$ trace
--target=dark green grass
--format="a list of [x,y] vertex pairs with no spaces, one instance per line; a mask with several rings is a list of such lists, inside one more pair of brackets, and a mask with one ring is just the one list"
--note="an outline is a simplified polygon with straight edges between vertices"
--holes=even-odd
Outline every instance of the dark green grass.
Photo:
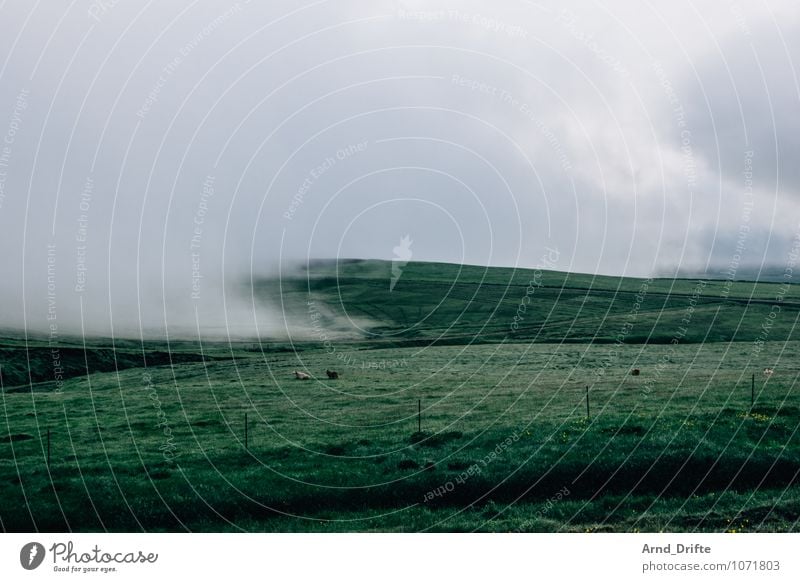
[[[750,411],[750,374],[738,368],[739,352],[726,345],[619,347],[618,364],[636,361],[644,375],[632,378],[620,364],[593,384],[590,420],[585,417],[584,387],[613,347],[511,345],[377,350],[371,356],[408,362],[398,369],[344,368],[340,381],[295,382],[289,372],[299,366],[322,372],[332,359],[324,350],[179,365],[149,369],[158,398],[158,409],[139,369],[69,379],[61,393],[4,393],[1,405],[8,442],[0,442],[0,489],[3,527],[8,530],[298,530],[348,531],[417,529],[462,530],[729,530],[727,521],[749,519],[751,530],[788,530],[795,527],[799,449],[800,400],[795,389],[796,368],[782,365],[768,382],[759,377],[757,406]],[[160,449],[166,440],[156,411],[163,410],[173,437],[175,460],[168,463]],[[542,517],[540,509],[564,486],[571,493]],[[650,371],[668,352],[672,361],[656,380]],[[49,472],[45,464],[47,429],[51,429],[53,452]],[[417,433],[417,399],[423,400],[422,434]],[[245,411],[249,418],[249,451],[243,446]],[[430,492],[450,483],[453,489],[431,498]],[[455,482],[475,465],[481,472]],[[797,344],[770,347],[797,350]]]
[[[327,324],[344,319],[363,323],[369,341],[395,345],[459,344],[525,340],[587,343],[616,341],[635,309],[636,328],[621,339],[628,343],[668,343],[675,335],[691,304],[691,322],[681,342],[754,341],[761,336],[765,324],[769,325],[768,341],[799,339],[796,326],[800,303],[796,286],[771,283],[709,281],[699,291],[697,280],[665,279],[646,280],[543,271],[412,262],[405,265],[393,291],[388,287],[393,273],[390,261],[316,261],[299,276],[286,277],[279,283],[273,280],[255,282],[256,294],[265,298],[282,294],[281,307],[294,313],[306,313],[305,324],[309,323],[306,306],[309,299],[327,305]],[[770,312],[778,309],[780,318],[770,318]]]
[[[378,261],[312,264],[310,278],[283,280],[283,305],[295,321],[308,318],[308,297],[321,306],[324,329],[341,328],[342,318],[369,323],[359,336],[325,345],[313,332],[280,343],[115,342],[119,358],[103,340],[59,343],[58,350],[72,368],[57,390],[44,339],[6,338],[0,350],[4,387],[0,399],[0,525],[4,531],[695,531],[797,531],[798,495],[800,400],[794,334],[795,289],[773,284],[734,283],[727,294],[722,282],[710,283],[694,301],[695,281],[653,281],[637,301],[643,281],[575,275],[409,263],[393,292],[389,292],[390,265]],[[533,276],[540,282],[516,331],[509,327]],[[275,296],[277,282],[260,282],[258,297]],[[313,380],[295,381],[292,370],[308,370]],[[324,371],[337,368],[342,378],[329,382]],[[244,446],[244,415],[248,416],[248,449]],[[48,430],[51,438],[51,462],[46,464]],[[586,410],[586,386],[591,386],[589,419]],[[769,379],[760,372],[765,366],[776,370]],[[751,408],[752,379],[757,400]]]

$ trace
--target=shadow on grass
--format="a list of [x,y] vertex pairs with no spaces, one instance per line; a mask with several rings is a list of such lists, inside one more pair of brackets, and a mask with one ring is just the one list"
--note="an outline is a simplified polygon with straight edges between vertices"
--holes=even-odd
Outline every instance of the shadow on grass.
[[[762,457],[751,459],[741,456],[676,455],[657,458],[638,458],[622,464],[596,463],[588,468],[585,460],[566,461],[547,468],[528,465],[513,475],[482,473],[456,483],[454,472],[422,471],[388,485],[365,488],[320,488],[289,481],[265,478],[263,490],[251,502],[214,476],[209,477],[198,468],[184,470],[152,468],[136,487],[122,485],[128,502],[122,500],[119,491],[109,476],[87,476],[87,485],[67,480],[68,474],[53,473],[56,485],[40,488],[35,507],[7,505],[3,512],[3,525],[7,531],[181,531],[188,528],[210,530],[242,520],[266,520],[281,516],[334,515],[338,512],[351,512],[398,509],[411,506],[454,507],[480,506],[488,502],[539,501],[547,499],[565,486],[570,490],[570,499],[591,499],[606,495],[621,495],[680,497],[724,490],[745,491],[757,488],[776,488],[799,484],[800,464],[795,460]],[[448,484],[442,495],[430,499],[429,493]],[[203,477],[190,481],[185,477],[193,473]],[[85,493],[91,491],[91,502]]]

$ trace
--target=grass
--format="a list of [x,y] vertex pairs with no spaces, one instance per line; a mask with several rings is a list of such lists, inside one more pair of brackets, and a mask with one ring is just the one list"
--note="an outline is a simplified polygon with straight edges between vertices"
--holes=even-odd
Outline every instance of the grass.
[[[681,342],[751,342],[762,337],[764,323],[769,324],[769,341],[800,340],[795,329],[800,308],[797,286],[771,283],[708,281],[693,300],[698,285],[696,280],[676,279],[644,280],[557,272],[413,262],[405,266],[394,290],[390,292],[391,264],[385,261],[329,261],[312,263],[300,278],[276,280],[256,281],[255,288],[261,296],[281,296],[281,305],[292,312],[306,313],[309,299],[328,306],[322,320],[332,328],[340,319],[372,322],[367,330],[372,348],[378,343],[394,345],[465,344],[505,341],[529,341],[589,343],[614,343],[636,310],[635,327],[624,336],[625,343],[670,343],[691,306],[691,324]],[[781,317],[769,318],[776,305]]]
[[[120,343],[120,366],[108,369],[108,341],[90,340],[83,363],[56,385],[41,350],[52,349],[44,339],[5,338],[0,352],[4,386],[0,396],[0,526],[5,531],[784,531],[797,530],[800,404],[796,381],[800,368],[793,359],[800,345],[793,337],[794,287],[782,296],[781,309],[762,344],[758,330],[781,288],[778,284],[735,283],[724,297],[722,283],[707,284],[681,340],[671,344],[697,284],[691,281],[652,281],[634,319],[630,314],[643,281],[475,268],[410,263],[390,295],[386,263],[314,263],[309,277],[283,282],[282,301],[298,318],[307,316],[308,285],[330,321],[347,315],[371,322],[366,337],[335,341],[327,347],[307,336],[291,344]],[[508,326],[532,277],[547,281],[548,294],[536,291],[519,333]],[[292,370],[307,369],[315,378],[304,383],[293,379]],[[269,294],[275,282],[258,282],[259,294]],[[342,379],[330,382],[323,371],[336,368]],[[625,323],[631,324],[624,342],[615,341]],[[586,416],[585,386],[590,386],[590,417]],[[756,403],[751,407],[751,377],[755,374]],[[461,294],[442,291],[456,280]],[[247,448],[244,442],[244,413],[249,417]],[[76,349],[82,344],[66,341],[59,350]],[[51,433],[51,460],[47,466],[47,432]],[[776,371],[769,379],[760,373],[767,365]],[[417,403],[422,400],[420,432]]]

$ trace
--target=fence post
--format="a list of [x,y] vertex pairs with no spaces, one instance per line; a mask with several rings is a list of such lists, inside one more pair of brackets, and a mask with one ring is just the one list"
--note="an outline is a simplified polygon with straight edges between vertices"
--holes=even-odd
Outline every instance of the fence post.
[[589,387],[588,384],[585,388],[586,392],[586,413],[587,421],[590,420],[590,412],[589,391]]

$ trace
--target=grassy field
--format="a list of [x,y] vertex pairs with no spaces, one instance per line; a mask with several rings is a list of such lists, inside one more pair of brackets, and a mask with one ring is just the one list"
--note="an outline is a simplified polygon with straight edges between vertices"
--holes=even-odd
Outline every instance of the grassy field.
[[[256,300],[279,305],[305,330],[286,341],[218,343],[61,340],[58,345],[8,332],[1,342],[0,525],[4,531],[718,531],[797,531],[800,514],[800,400],[795,325],[800,304],[795,285],[603,278],[561,273],[409,263],[390,293],[391,264],[374,261],[316,262],[293,278],[255,283]],[[292,370],[308,370],[313,380],[295,381]],[[53,378],[53,347],[64,372]],[[340,380],[327,380],[325,368],[339,370]]]

